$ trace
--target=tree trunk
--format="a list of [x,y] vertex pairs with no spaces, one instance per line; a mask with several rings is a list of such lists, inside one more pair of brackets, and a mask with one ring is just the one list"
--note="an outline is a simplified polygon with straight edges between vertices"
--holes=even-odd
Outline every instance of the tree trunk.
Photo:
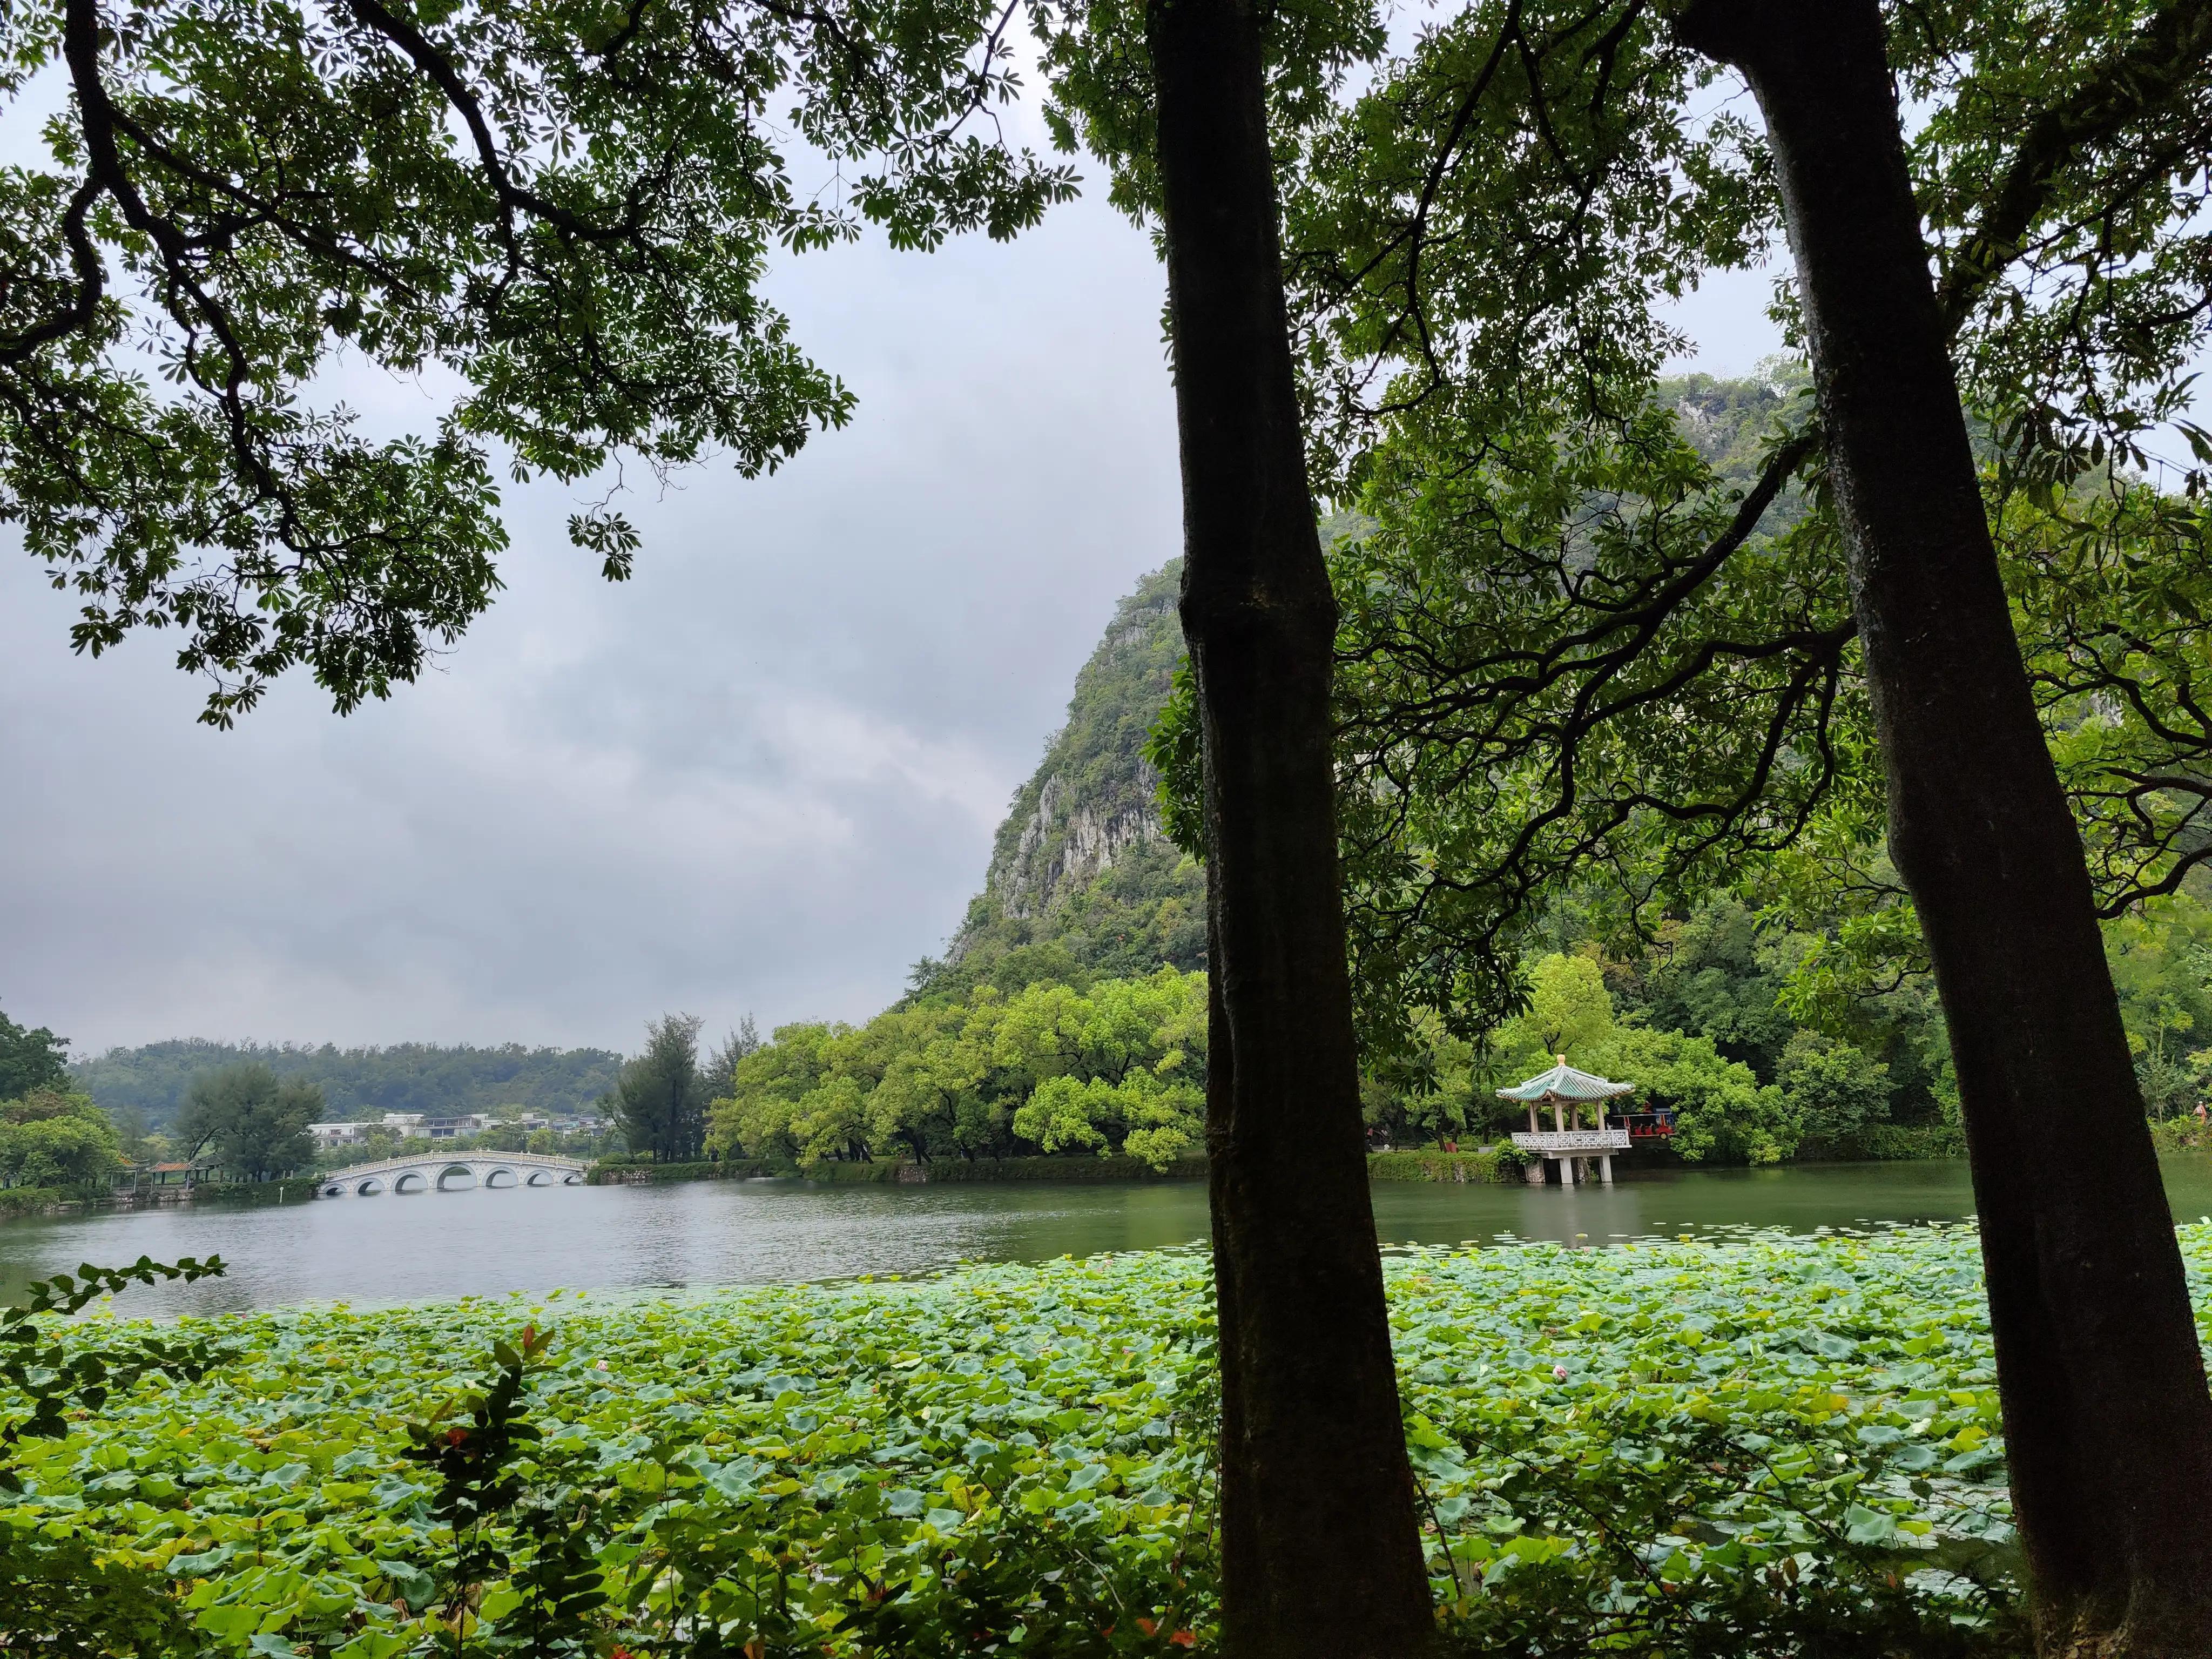
[[1423,1650],[1436,1636],[1401,1422],[1366,1170],[1337,860],[1329,703],[1335,618],[1306,477],[1286,319],[1254,0],[1151,0],[1146,20],[1155,77],[1186,536],[1182,616],[1197,679],[1205,747],[1211,990],[1207,1136],[1221,1353],[1224,1650],[1234,1659],[1382,1659]]
[[2094,915],[2083,854],[2030,697],[1996,560],[1911,189],[1877,0],[1700,0],[1680,20],[1686,41],[1743,71],[1760,101],[1778,164],[1887,777],[1891,851],[1917,904],[1948,1024],[1975,1187],[2015,1511],[2031,1575],[2039,1648],[2050,1655],[2212,1656],[2212,1409],[2179,1252]]

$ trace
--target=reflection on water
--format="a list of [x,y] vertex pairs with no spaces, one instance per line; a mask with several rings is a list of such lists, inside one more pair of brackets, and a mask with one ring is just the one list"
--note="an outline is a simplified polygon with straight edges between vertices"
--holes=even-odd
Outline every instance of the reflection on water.
[[[0,1288],[76,1265],[220,1254],[231,1267],[227,1278],[188,1287],[133,1290],[121,1306],[132,1313],[204,1312],[330,1300],[370,1304],[524,1291],[720,1285],[926,1271],[964,1259],[1027,1260],[1168,1246],[1203,1239],[1208,1228],[1204,1184],[833,1187],[788,1180],[639,1187],[482,1189],[313,1200],[243,1209],[210,1204],[0,1224]],[[1378,1229],[1387,1243],[1491,1243],[1505,1237],[1589,1246],[1743,1225],[1800,1230],[1958,1219],[1973,1210],[1964,1164],[1936,1162],[1686,1172],[1628,1178],[1611,1189],[1379,1183],[1373,1188]],[[2167,1160],[2166,1185],[2177,1215],[2191,1219],[2212,1211],[2212,1159]]]

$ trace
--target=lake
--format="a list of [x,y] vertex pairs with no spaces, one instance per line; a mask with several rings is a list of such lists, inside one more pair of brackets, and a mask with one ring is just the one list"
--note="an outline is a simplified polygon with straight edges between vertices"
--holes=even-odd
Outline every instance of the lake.
[[[976,1183],[932,1187],[830,1186],[792,1179],[628,1187],[469,1189],[246,1206],[214,1203],[0,1222],[0,1291],[76,1265],[221,1254],[230,1271],[219,1281],[130,1291],[117,1310],[140,1313],[212,1312],[327,1300],[367,1304],[516,1291],[696,1287],[931,1271],[963,1259],[1031,1260],[1187,1244],[1207,1234],[1204,1183],[1112,1184]],[[1974,1207],[1963,1162],[1944,1161],[1680,1172],[1632,1177],[1609,1189],[1377,1182],[1373,1190],[1380,1232],[1391,1243],[1489,1243],[1509,1237],[1589,1246],[1748,1226],[1808,1231],[1964,1218]],[[2212,1158],[2181,1157],[2165,1161],[2167,1189],[2178,1218],[2212,1214]]]

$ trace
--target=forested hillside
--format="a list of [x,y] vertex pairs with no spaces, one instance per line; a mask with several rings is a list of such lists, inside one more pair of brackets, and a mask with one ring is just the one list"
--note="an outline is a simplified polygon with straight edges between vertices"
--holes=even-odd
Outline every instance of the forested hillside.
[[[1178,852],[1163,835],[1158,775],[1143,753],[1146,736],[1169,698],[1185,649],[1176,610],[1182,562],[1175,559],[1146,577],[1118,606],[1097,647],[1079,673],[1065,721],[1032,776],[1018,789],[998,831],[985,881],[941,960],[926,959],[915,968],[915,995],[957,995],[976,982],[994,982],[1012,992],[1038,979],[1144,975],[1164,964],[1189,972],[1205,965],[1205,882],[1202,866]],[[1726,477],[1748,477],[1759,465],[1759,438],[1793,390],[1784,379],[1726,380],[1698,374],[1662,383],[1658,390],[1700,453]],[[1344,513],[1323,524],[1326,544],[1357,537],[1370,521]],[[1793,514],[1798,504],[1788,496],[1772,509],[1778,518]]]
[[964,1001],[941,994],[884,1012],[861,1028],[813,1021],[777,1027],[771,1041],[735,1060],[728,1094],[711,1106],[708,1144],[716,1156],[795,1159],[809,1169],[826,1162],[900,1157],[922,1161],[1062,1153],[1130,1157],[1164,1170],[1200,1139],[1207,1035],[1206,979],[1164,967],[1142,977],[1093,978],[1083,988],[1042,981],[1007,994],[988,981],[975,986]]
[[954,995],[979,981],[1003,982],[1009,990],[1042,978],[1144,975],[1164,963],[1188,972],[1204,965],[1205,893],[1202,870],[1167,842],[1161,831],[1157,775],[1143,757],[1145,737],[1166,700],[1184,647],[1176,608],[1181,566],[1176,560],[1149,575],[1121,603],[1099,645],[1078,676],[1066,723],[1050,742],[1037,770],[1016,794],[996,839],[986,880],[942,960],[917,964],[916,995]]
[[172,1121],[195,1076],[244,1060],[264,1063],[282,1079],[298,1079],[319,1085],[332,1119],[368,1118],[387,1112],[420,1112],[434,1115],[487,1110],[507,1104],[552,1114],[583,1110],[614,1085],[623,1057],[613,1052],[592,1048],[560,1049],[511,1044],[493,1048],[399,1044],[379,1048],[235,1044],[188,1038],[109,1051],[70,1066],[72,1083],[111,1112],[134,1109],[151,1129]]
[[[1732,839],[1699,829],[1675,847],[1667,826],[1728,792],[1697,770],[1717,755],[1721,733],[1768,730],[1734,706],[1757,688],[1738,684],[1690,715],[1631,738],[1583,734],[1568,789],[1553,742],[1573,725],[1572,688],[1540,712],[1524,698],[1507,720],[1498,687],[1533,648],[1498,585],[1471,605],[1446,564],[1423,564],[1420,539],[1401,525],[1332,544],[1332,574],[1345,617],[1339,637],[1340,805],[1353,957],[1370,1069],[1368,1116],[1398,1138],[1503,1126],[1488,1091],[1544,1067],[1561,1048],[1683,1115],[1678,1154],[1759,1163],[1802,1155],[1880,1155],[1953,1144],[1960,1113],[1948,1034],[1918,930],[1867,793],[1878,779],[1826,775],[1811,789],[1818,738],[1793,729],[1787,787],[1816,830],[1792,837],[1778,809]],[[2212,1092],[2212,879],[2199,867],[2172,892],[2129,903],[2102,927],[2139,1087],[2154,1119],[2186,1120]],[[1802,384],[1802,370],[1774,364],[1753,381],[1686,376],[1653,389],[1698,458],[1723,478],[1747,484]],[[2070,678],[2045,655],[2037,671],[2054,750],[2085,768],[2113,740],[2110,703],[2066,702]],[[1777,547],[1808,510],[1794,484],[1766,507],[1751,545]],[[1561,568],[1537,560],[1522,573],[1534,611],[1555,605],[1579,547]],[[1838,718],[1828,746],[1871,755],[1871,729]],[[1674,734],[1694,727],[1705,741],[1687,760]],[[1533,994],[1535,1006],[1510,1015],[1510,984]],[[1186,817],[1196,780],[1172,779]],[[1629,708],[1651,686],[1607,692]],[[2201,832],[2184,823],[2176,844],[2201,845]],[[1620,505],[1598,497],[1594,522]],[[1795,602],[1777,577],[1776,605]]]
[[[1680,1152],[1727,1162],[1927,1150],[1952,1144],[1958,1112],[1943,1022],[1925,971],[1911,954],[1853,972],[1863,940],[1840,939],[1844,917],[1780,908],[1772,870],[1707,871],[1633,928],[1601,891],[1546,904],[1517,928],[1516,978],[1548,1002],[1571,982],[1605,1004],[1604,1037],[1577,1055],[1638,1082],[1640,1097],[1687,1114]],[[1184,647],[1175,608],[1181,564],[1170,562],[1124,599],[1075,684],[1066,721],[1000,827],[985,884],[942,961],[925,961],[901,1010],[964,1018],[979,987],[1012,998],[1030,986],[1090,987],[1205,964],[1205,870],[1168,842],[1146,738],[1169,698]],[[1366,1117],[1377,1135],[1396,1142],[1504,1127],[1492,1091],[1542,1065],[1564,1038],[1532,1013],[1486,1005],[1457,1011],[1496,1035],[1486,1044],[1452,1036],[1400,979],[1392,1018],[1371,1018]],[[2187,1115],[2212,1080],[2212,911],[2191,891],[2106,924],[2106,937],[2145,1094],[2154,1116]],[[1680,377],[1654,388],[1699,457],[1724,477],[1745,481],[1758,471],[1771,424],[1799,393],[1801,371],[1778,364],[1753,380]],[[1344,515],[1323,526],[1347,625],[1339,644],[1347,663],[1371,662],[1376,642],[1358,595],[1379,573],[1363,544],[1375,521]],[[863,1030],[795,1026],[777,1036],[845,1045],[880,1071],[902,1043],[881,1021]],[[1784,531],[1805,513],[1802,493],[1783,490],[1761,520],[1762,534]],[[1354,952],[1372,961],[1375,940],[1361,937],[1363,891],[1354,884]],[[1361,711],[1360,681],[1344,680],[1340,705],[1354,723]],[[849,1056],[822,1073],[852,1072],[866,1097],[874,1073]],[[864,1144],[859,1110],[835,1118]],[[896,1142],[884,1116],[872,1141]],[[1194,780],[1172,779],[1187,802]],[[1448,811],[1435,827],[1460,835]],[[1887,870],[1877,845],[1864,856]]]

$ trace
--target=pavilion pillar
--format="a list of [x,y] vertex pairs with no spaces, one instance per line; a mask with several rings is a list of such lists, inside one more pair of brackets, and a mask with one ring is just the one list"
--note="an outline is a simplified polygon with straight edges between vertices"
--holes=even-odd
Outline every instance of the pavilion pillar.
[[[1608,1112],[1597,1102],[1632,1091],[1633,1084],[1617,1084],[1573,1070],[1561,1054],[1554,1070],[1514,1087],[1498,1090],[1499,1098],[1522,1103],[1529,1115],[1527,1133],[1516,1132],[1510,1137],[1528,1159],[1522,1174],[1528,1185],[1546,1184],[1549,1173],[1542,1165],[1547,1159],[1557,1162],[1561,1185],[1571,1189],[1578,1185],[1613,1185],[1611,1151],[1626,1145],[1628,1137],[1609,1146]],[[1551,1109],[1552,1131],[1547,1134],[1540,1127],[1540,1108],[1547,1102]],[[1589,1126],[1584,1125],[1584,1098],[1589,1099]]]

